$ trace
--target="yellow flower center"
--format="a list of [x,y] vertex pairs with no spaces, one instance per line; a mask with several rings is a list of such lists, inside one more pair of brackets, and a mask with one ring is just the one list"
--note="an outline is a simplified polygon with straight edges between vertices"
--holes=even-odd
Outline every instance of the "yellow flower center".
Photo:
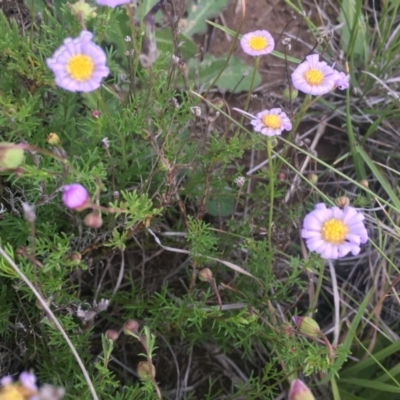
[[28,396],[31,397],[33,393],[22,387],[13,385],[12,383],[1,388],[0,393],[0,400],[23,400],[28,399]]
[[310,69],[305,72],[304,77],[307,83],[312,86],[317,86],[322,84],[324,80],[324,77],[323,72],[317,69]]
[[324,222],[322,226],[321,233],[322,238],[328,243],[338,245],[343,243],[349,230],[346,224],[341,220],[333,218]]
[[282,124],[282,120],[280,116],[275,114],[268,114],[261,118],[264,125],[268,128],[275,129],[280,129]]
[[82,82],[87,80],[91,78],[94,68],[94,64],[92,58],[87,55],[82,54],[78,54],[72,56],[69,60],[66,67],[67,71],[72,79]]
[[254,36],[250,38],[248,42],[251,49],[255,51],[259,51],[263,50],[268,46],[268,42],[266,38],[261,36]]

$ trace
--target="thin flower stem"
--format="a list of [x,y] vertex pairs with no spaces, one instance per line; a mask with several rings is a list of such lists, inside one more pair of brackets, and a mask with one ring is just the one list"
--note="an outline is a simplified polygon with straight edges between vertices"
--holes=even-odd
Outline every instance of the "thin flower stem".
[[[254,84],[256,75],[259,67],[260,57],[256,56],[255,59],[254,67],[251,79],[250,86],[248,91],[246,101],[243,109],[246,113],[247,112],[249,107],[251,98],[252,92],[254,88]],[[243,114],[242,117],[240,121],[240,126],[243,125],[244,118]]]
[[335,314],[334,329],[334,336],[333,341],[332,343],[333,347],[337,347],[339,341],[340,329],[340,300],[337,281],[335,269],[332,260],[329,259],[328,262],[330,271],[334,301],[334,310]]
[[269,170],[270,180],[269,184],[270,190],[270,202],[269,209],[268,232],[268,239],[269,261],[269,271],[271,275],[272,273],[272,231],[273,215],[274,193],[274,172],[272,156],[272,144],[273,138],[267,138],[267,155],[269,162]]
[[319,296],[320,291],[321,291],[324,274],[325,264],[323,264],[323,265],[320,271],[319,270],[319,275],[317,285],[315,292],[314,297],[312,300],[312,302],[309,308],[309,312],[311,313],[315,313]]
[[18,275],[23,282],[27,285],[38,300],[41,305],[46,312],[48,316],[64,338],[75,358],[80,367],[82,372],[91,392],[92,396],[94,400],[99,400],[93,384],[90,378],[86,368],[83,362],[73,344],[57,318],[52,311],[45,300],[34,286],[20,269],[4,250],[0,245],[0,255],[5,259]]

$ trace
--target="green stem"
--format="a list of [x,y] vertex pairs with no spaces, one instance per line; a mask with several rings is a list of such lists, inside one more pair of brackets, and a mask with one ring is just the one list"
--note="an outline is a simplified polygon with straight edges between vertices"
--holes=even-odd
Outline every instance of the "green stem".
[[[255,57],[255,60],[253,72],[251,78],[250,86],[248,91],[247,96],[243,110],[247,112],[250,104],[250,102],[252,93],[254,86],[255,78],[259,67],[260,57]],[[243,125],[244,119],[244,115],[242,115],[242,116],[239,123],[238,128]]]
[[311,313],[315,313],[319,296],[322,286],[324,276],[325,262],[320,269],[319,274],[317,285],[312,303],[310,306],[309,311]]
[[269,165],[269,170],[270,180],[269,184],[270,190],[269,218],[268,223],[268,238],[269,260],[269,272],[271,276],[272,274],[272,231],[273,215],[274,193],[274,172],[272,154],[272,142],[275,138],[267,138],[267,154]]

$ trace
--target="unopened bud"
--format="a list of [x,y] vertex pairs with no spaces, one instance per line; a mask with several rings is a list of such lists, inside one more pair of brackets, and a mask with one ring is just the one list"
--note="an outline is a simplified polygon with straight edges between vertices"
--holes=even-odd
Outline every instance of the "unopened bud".
[[119,334],[118,331],[114,330],[107,330],[105,336],[106,334],[107,339],[108,339],[114,342],[119,338]]
[[123,326],[123,331],[126,335],[130,335],[133,333],[134,335],[138,335],[139,333],[139,323],[135,320],[129,320],[125,322]]
[[311,183],[315,185],[318,181],[318,177],[317,175],[312,173],[313,174],[309,174],[308,176],[308,179]]
[[281,181],[285,181],[286,179],[286,174],[283,172],[279,172],[278,175],[278,180]]
[[198,274],[199,279],[204,282],[208,282],[212,281],[213,277],[211,270],[208,268],[204,268],[200,270]]
[[315,320],[309,317],[307,317],[294,316],[293,321],[301,333],[314,338],[318,337],[321,335],[321,331],[319,326]]
[[283,96],[284,100],[289,101],[293,100],[292,101],[296,99],[298,95],[298,90],[293,88],[285,87],[285,89],[283,91]]
[[198,106],[192,106],[194,107],[190,107],[190,112],[196,116],[196,117],[200,117],[201,115],[201,108]]
[[240,188],[241,186],[242,188],[245,183],[245,177],[242,176],[238,176],[234,181],[236,185]]
[[100,116],[100,111],[96,110],[93,110],[91,114],[93,118],[94,118],[98,119]]
[[81,261],[82,257],[80,253],[78,252],[73,252],[70,256],[70,261],[74,262],[75,263],[79,263]]
[[92,228],[97,229],[101,227],[103,223],[103,222],[102,218],[100,214],[96,212],[92,212],[88,214],[87,214],[84,219],[84,224],[89,227]]
[[137,368],[137,372],[140,378],[146,380],[154,378],[156,374],[156,371],[154,365],[147,361],[143,361],[138,364]]
[[293,336],[293,328],[291,324],[289,323],[283,323],[281,327],[281,331],[284,336],[289,337]]
[[295,379],[291,384],[289,394],[289,400],[315,400],[315,398],[312,393],[310,389],[300,380],[299,379]]
[[23,213],[24,217],[25,220],[31,223],[34,223],[36,219],[36,216],[35,209],[34,205],[30,205],[29,203],[22,202]]
[[11,169],[15,169],[21,165],[23,161],[24,157],[24,150],[14,143],[2,142],[0,144],[0,168]]
[[71,13],[75,16],[85,21],[90,19],[96,17],[95,7],[92,7],[83,0],[79,0],[78,2],[71,5]]
[[219,110],[220,110],[224,107],[225,103],[223,99],[221,98],[216,98],[212,100],[212,104]]
[[342,196],[335,199],[335,205],[340,208],[343,209],[348,206],[349,206],[350,202],[350,200],[349,198],[345,196]]
[[47,143],[54,146],[58,146],[60,143],[60,137],[55,133],[49,133],[49,134],[46,139]]
[[367,180],[364,179],[359,182],[361,186],[362,186],[368,189],[369,188],[369,184]]

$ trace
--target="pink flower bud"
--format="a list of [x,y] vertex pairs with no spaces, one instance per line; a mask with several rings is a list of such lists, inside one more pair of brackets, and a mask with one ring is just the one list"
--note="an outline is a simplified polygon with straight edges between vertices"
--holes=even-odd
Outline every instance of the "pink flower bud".
[[74,210],[79,211],[83,210],[89,201],[89,195],[86,189],[81,185],[77,183],[72,184],[64,186],[64,188],[62,196],[62,200],[65,205],[69,208]]
[[297,379],[295,379],[291,384],[289,394],[289,400],[315,400],[315,398],[310,390],[301,380]]
[[86,216],[84,219],[84,224],[89,227],[92,228],[97,229],[101,227],[103,223],[102,217],[101,216],[98,212],[94,211],[86,215]]

